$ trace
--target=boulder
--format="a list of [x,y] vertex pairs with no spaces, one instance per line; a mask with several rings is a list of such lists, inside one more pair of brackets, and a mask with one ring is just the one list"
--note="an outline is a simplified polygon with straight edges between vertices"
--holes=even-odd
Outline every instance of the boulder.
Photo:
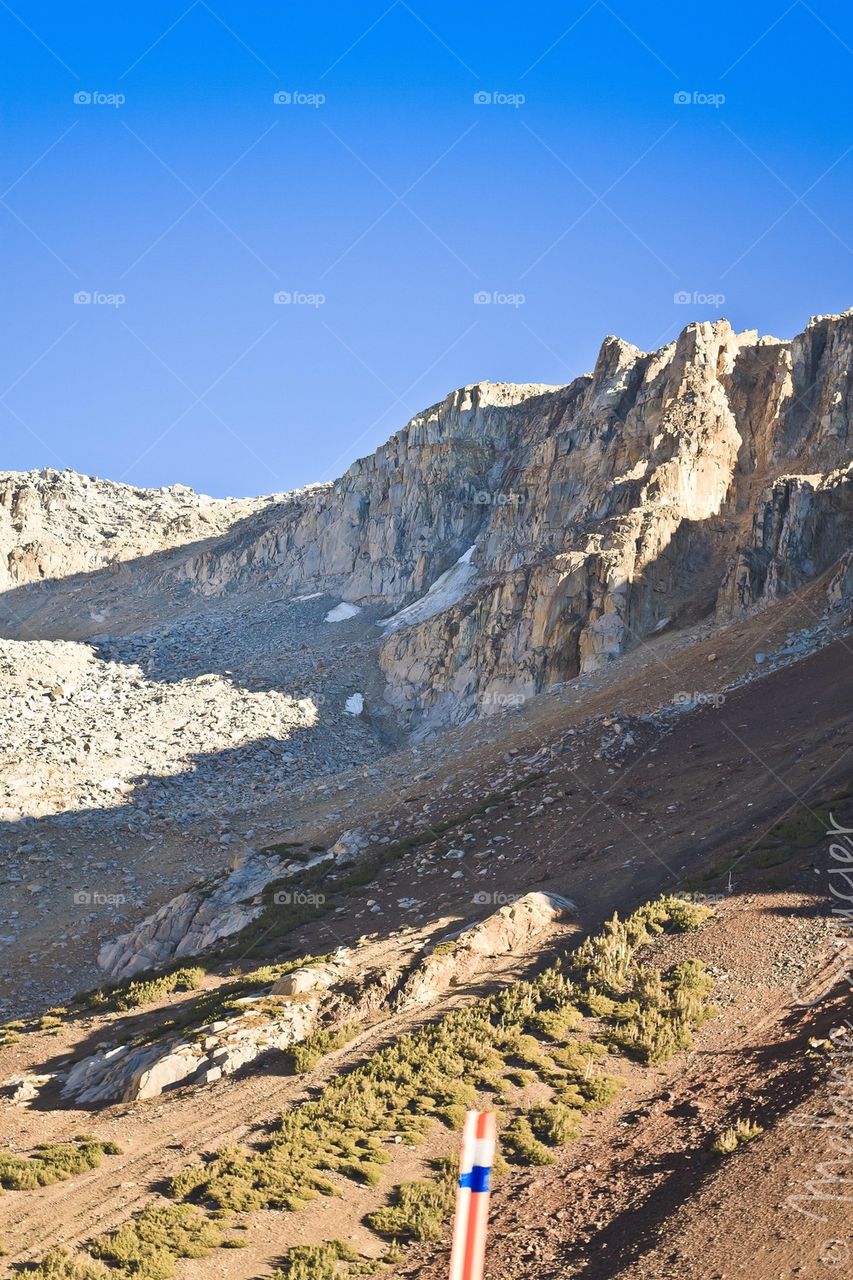
[[413,970],[403,984],[397,999],[398,1008],[431,1004],[453,985],[471,981],[479,973],[488,971],[490,961],[498,957],[520,954],[546,936],[558,922],[570,915],[576,909],[572,901],[559,895],[536,891],[524,895],[505,905],[482,921],[465,928],[422,960]]
[[48,1074],[41,1074],[28,1073],[12,1078],[0,1086],[0,1097],[13,1104],[23,1105],[37,1098],[40,1091],[53,1077]]

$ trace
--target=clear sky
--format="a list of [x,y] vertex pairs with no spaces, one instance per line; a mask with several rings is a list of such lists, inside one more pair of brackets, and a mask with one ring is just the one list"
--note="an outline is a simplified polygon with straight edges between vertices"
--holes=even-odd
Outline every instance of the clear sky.
[[590,368],[603,335],[614,332],[647,349],[662,345],[691,320],[725,315],[738,326],[791,337],[812,315],[853,305],[853,8],[826,0],[757,0],[701,5],[604,0],[517,4],[496,0],[275,0],[154,0],[145,4],[93,0],[0,0],[2,48],[2,375],[3,469],[63,466],[148,487],[180,482],[217,495],[268,492],[334,476],[456,385],[483,379],[561,383]]

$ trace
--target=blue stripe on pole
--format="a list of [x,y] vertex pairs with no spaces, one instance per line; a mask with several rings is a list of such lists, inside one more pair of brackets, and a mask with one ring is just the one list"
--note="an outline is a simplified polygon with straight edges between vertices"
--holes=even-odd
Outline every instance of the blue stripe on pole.
[[462,1173],[459,1178],[459,1188],[470,1189],[473,1193],[490,1191],[492,1167],[488,1166],[479,1166],[475,1165],[470,1172]]

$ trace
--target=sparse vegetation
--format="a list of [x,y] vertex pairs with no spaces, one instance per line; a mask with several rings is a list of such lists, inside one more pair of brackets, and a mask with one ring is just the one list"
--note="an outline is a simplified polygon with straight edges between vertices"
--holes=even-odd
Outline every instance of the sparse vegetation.
[[360,1027],[355,1024],[344,1024],[337,1027],[318,1030],[294,1046],[287,1053],[294,1074],[300,1074],[311,1070],[322,1057],[345,1046],[358,1034]]
[[[135,1038],[134,1044],[148,1043],[177,1032],[190,1036],[198,1033],[209,1023],[247,1010],[244,1002],[247,997],[257,997],[259,1007],[265,1007],[273,1015],[277,1009],[273,999],[263,1006],[264,989],[272,985],[277,979],[298,968],[326,960],[327,956],[303,956],[274,964],[265,964],[252,971],[236,974],[219,985],[184,1002],[155,1024],[146,1026]],[[201,985],[205,972],[201,967],[185,968],[167,974],[122,984],[118,987],[91,994],[85,998],[96,1007],[123,1008],[140,1008],[176,990],[195,991]]]
[[[415,1144],[435,1119],[457,1128],[480,1090],[496,1092],[506,1084],[507,1073],[530,1070],[556,1092],[551,1103],[515,1120],[508,1133],[509,1147],[520,1162],[540,1162],[551,1158],[546,1145],[560,1145],[576,1133],[580,1116],[615,1096],[620,1082],[593,1069],[604,1049],[577,1037],[563,1044],[553,1041],[577,1021],[577,994],[592,977],[614,993],[613,1004],[622,1019],[619,1036],[633,1047],[637,1038],[631,1024],[656,1015],[664,1027],[675,1026],[683,1035],[696,1022],[709,981],[697,966],[681,966],[665,979],[644,974],[636,992],[632,991],[632,967],[637,947],[669,926],[679,929],[693,928],[711,915],[708,908],[667,897],[640,910],[623,923],[615,917],[602,932],[532,981],[514,983],[475,1005],[455,1011],[378,1051],[351,1073],[331,1081],[320,1096],[287,1113],[266,1147],[251,1153],[234,1148],[224,1150],[208,1164],[186,1170],[172,1183],[172,1194],[222,1209],[297,1208],[318,1194],[334,1194],[338,1188],[331,1174],[375,1183],[388,1156],[382,1144],[396,1134]],[[657,1061],[672,1047],[655,1027],[644,1032]],[[550,1037],[548,1043],[536,1037],[535,1030]]]
[[111,1273],[107,1268],[91,1259],[76,1259],[66,1249],[59,1247],[49,1251],[41,1261],[26,1273],[34,1280],[108,1280],[116,1273]]
[[358,1256],[343,1241],[333,1240],[317,1245],[302,1245],[291,1248],[285,1258],[284,1265],[273,1274],[270,1280],[334,1280],[339,1272],[339,1262],[344,1261],[356,1260]]
[[221,1231],[210,1218],[194,1206],[181,1205],[153,1205],[116,1231],[95,1238],[87,1247],[93,1256],[121,1269],[121,1274],[141,1280],[166,1280],[174,1274],[176,1261],[181,1258],[202,1258],[223,1243]]
[[713,987],[713,981],[698,961],[690,960],[674,967],[670,974],[662,976],[658,970],[639,969],[634,984],[635,998],[625,1004],[612,1035],[615,1042],[649,1063],[658,1063],[691,1046],[694,1032],[712,1014],[706,1000]]
[[[827,799],[793,809],[756,841],[751,841],[736,852],[715,862],[701,878],[707,884],[723,880],[730,871],[739,866],[742,873],[754,868],[765,871],[789,863],[796,854],[813,848],[823,839],[830,825],[830,815],[846,809],[853,792],[848,786]],[[778,887],[785,887],[789,882],[788,878],[775,881]],[[762,876],[762,882],[767,884],[767,878]]]
[[[623,922],[615,916],[601,932],[530,980],[516,982],[475,1003],[456,1009],[379,1049],[348,1073],[333,1077],[318,1095],[286,1112],[266,1143],[255,1149],[223,1148],[212,1159],[185,1169],[171,1181],[170,1196],[183,1203],[151,1208],[115,1233],[92,1242],[89,1253],[139,1280],[164,1280],[178,1256],[201,1256],[224,1241],[214,1218],[261,1208],[298,1210],[315,1197],[337,1195],[343,1178],[375,1186],[391,1156],[386,1143],[418,1144],[435,1122],[461,1128],[465,1110],[489,1094],[501,1100],[510,1081],[546,1087],[549,1096],[526,1112],[512,1114],[502,1136],[513,1161],[524,1164],[552,1163],[554,1149],[574,1139],[586,1114],[607,1105],[617,1094],[622,1082],[602,1069],[614,1044],[656,1062],[683,1045],[705,1016],[711,981],[700,964],[689,960],[665,973],[637,962],[637,950],[666,929],[695,929],[713,913],[699,904],[668,896],[642,908]],[[430,1239],[439,1234],[453,1204],[453,1166],[444,1161],[436,1177],[402,1184],[367,1219],[375,1231],[394,1238]],[[290,1250],[278,1275],[285,1280],[333,1280],[339,1274],[356,1275],[356,1263],[333,1242]],[[292,1055],[296,1069],[308,1069],[320,1055],[343,1043],[355,1028],[318,1032]],[[604,1026],[589,1035],[574,1030],[597,995]],[[249,985],[261,972],[266,983],[279,974],[270,966],[240,980]],[[210,1017],[207,992],[191,1005]],[[375,1270],[377,1263],[361,1258],[360,1275]],[[229,997],[241,986],[230,984]]]
[[450,955],[455,952],[457,945],[456,939],[444,939],[436,944],[432,949],[431,955],[435,956]]
[[21,1039],[21,1035],[41,1031],[56,1033],[63,1026],[69,1010],[63,1007],[57,1006],[48,1009],[40,1015],[29,1018],[12,1020],[0,1026],[0,1048],[16,1043]]
[[83,998],[90,1007],[107,1011],[126,1012],[152,1004],[176,992],[185,992],[199,989],[205,977],[205,969],[197,965],[180,967],[170,971],[144,978],[131,979],[114,987],[97,989]]
[[554,1157],[544,1144],[535,1135],[529,1119],[524,1115],[519,1115],[512,1122],[502,1136],[510,1151],[518,1163],[531,1166],[540,1166],[554,1164]]
[[763,1126],[747,1118],[740,1117],[733,1124],[722,1131],[713,1142],[712,1149],[715,1153],[722,1155],[731,1154],[741,1146],[749,1142],[764,1132]]
[[101,1142],[87,1135],[77,1138],[71,1143],[45,1144],[37,1147],[31,1157],[16,1156],[8,1152],[0,1152],[0,1188],[11,1190],[29,1190],[55,1183],[90,1169],[99,1167],[104,1154],[119,1154],[121,1149],[111,1142]]
[[396,1238],[426,1241],[439,1239],[453,1207],[455,1196],[455,1164],[449,1160],[438,1161],[439,1176],[433,1180],[421,1180],[404,1183],[396,1188],[391,1203],[368,1215],[368,1224],[380,1234]]

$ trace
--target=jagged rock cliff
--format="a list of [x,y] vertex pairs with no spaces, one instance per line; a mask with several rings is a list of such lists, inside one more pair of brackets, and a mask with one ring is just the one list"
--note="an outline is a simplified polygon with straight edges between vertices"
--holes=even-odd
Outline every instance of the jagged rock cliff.
[[[727,322],[690,324],[675,342],[648,354],[614,337],[605,340],[593,372],[561,387],[480,384],[463,388],[415,418],[373,455],[355,463],[340,480],[279,498],[224,532],[155,567],[136,564],[127,580],[155,582],[157,589],[214,598],[265,583],[282,593],[324,591],[346,601],[387,607],[390,624],[376,634],[386,697],[406,726],[437,727],[492,710],[602,665],[653,632],[715,613],[721,621],[766,603],[837,565],[853,542],[853,476],[849,425],[853,412],[853,312],[815,319],[791,342],[734,331]],[[847,592],[851,573],[834,573],[834,599]]]
[[690,325],[673,345],[648,355],[616,339],[606,339],[593,375],[533,405],[524,439],[505,463],[496,491],[512,500],[492,505],[471,561],[481,575],[465,598],[436,616],[387,636],[380,656],[390,699],[410,717],[439,724],[503,706],[507,698],[534,694],[550,684],[598,667],[657,629],[716,609],[720,618],[769,601],[832,567],[853,541],[853,477],[849,432],[853,362],[853,313],[841,317],[817,318],[793,344],[733,332],[728,323]]

